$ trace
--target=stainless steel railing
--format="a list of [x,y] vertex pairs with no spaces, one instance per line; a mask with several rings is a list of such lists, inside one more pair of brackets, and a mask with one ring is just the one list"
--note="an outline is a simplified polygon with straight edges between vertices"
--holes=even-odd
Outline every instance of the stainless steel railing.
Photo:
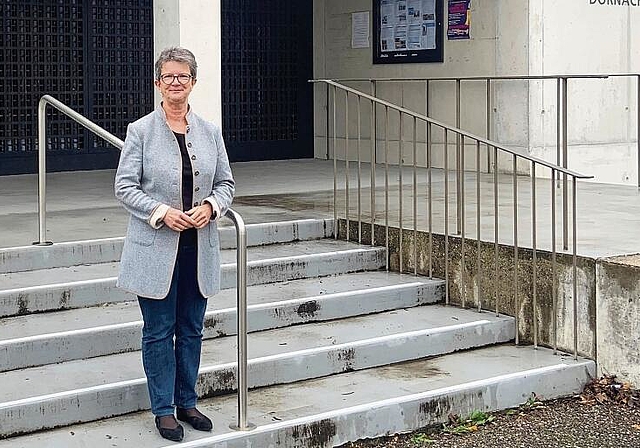
[[[461,128],[461,86],[463,82],[486,82],[486,123],[485,138],[491,140],[492,106],[492,86],[495,81],[515,81],[519,80],[530,81],[556,81],[556,165],[568,168],[568,81],[573,80],[600,79],[619,77],[635,78],[637,82],[636,87],[637,99],[636,103],[637,121],[636,127],[637,163],[637,185],[640,189],[640,73],[618,73],[616,74],[590,74],[523,76],[487,76],[407,78],[337,78],[332,80],[340,83],[347,82],[365,82],[370,83],[371,94],[376,97],[381,83],[424,83],[425,93],[425,115],[430,116],[429,107],[430,87],[432,82],[443,81],[455,82],[455,128]],[[558,171],[558,181],[562,181],[562,218],[565,223],[568,219],[568,178]],[[568,239],[567,226],[563,226],[562,237],[563,250],[568,250]],[[487,172],[491,171],[491,153],[487,150]],[[456,213],[459,217],[461,204],[457,202]],[[456,150],[460,152],[460,142],[458,137],[456,143]],[[457,222],[457,233],[460,234],[460,221],[458,217]],[[457,183],[456,188],[459,196],[461,186]]]
[[119,149],[122,149],[124,142],[88,119],[53,97],[49,95],[45,95],[40,98],[38,109],[38,224],[38,242],[33,243],[37,245],[50,245],[53,243],[46,240],[46,145],[46,106],[50,105],[81,125]]
[[[237,347],[238,365],[237,369],[238,387],[238,410],[237,423],[229,425],[232,429],[241,430],[250,430],[256,427],[251,423],[247,422],[247,398],[248,394],[247,367],[247,241],[246,228],[241,215],[232,209],[228,209],[224,216],[231,220],[235,226],[237,239]],[[39,240],[34,245],[53,245],[51,241],[46,241],[46,110],[46,106],[50,105],[120,150],[125,145],[123,141],[56,99],[49,95],[45,95],[39,100],[38,119],[38,158],[39,162],[38,177],[38,206]]]
[[[432,192],[433,181],[434,131],[442,132],[443,181],[444,185],[443,254],[445,289],[445,303],[450,304],[450,264],[452,259],[449,224],[449,189],[450,179],[449,158],[450,134],[454,135],[463,150],[457,150],[454,156],[456,161],[455,182],[458,187],[455,203],[460,203],[460,272],[461,283],[460,294],[461,306],[466,307],[467,296],[466,285],[466,240],[474,240],[466,231],[465,188],[465,148],[471,143],[475,152],[476,204],[476,231],[475,240],[477,279],[481,278],[485,267],[481,259],[481,145],[491,154],[496,162],[496,167],[493,171],[493,279],[493,296],[496,314],[500,313],[499,294],[503,288],[500,278],[500,263],[499,244],[500,232],[499,175],[497,164],[500,155],[511,159],[512,180],[513,256],[513,295],[516,324],[516,344],[519,344],[519,312],[521,303],[519,289],[519,235],[518,214],[519,202],[518,162],[530,164],[531,170],[532,246],[533,284],[538,282],[538,225],[536,211],[538,200],[536,193],[537,167],[549,170],[551,206],[551,255],[553,315],[552,331],[553,347],[557,351],[557,322],[555,317],[558,311],[556,279],[558,270],[556,254],[556,183],[558,174],[571,178],[572,189],[572,259],[573,351],[576,358],[578,354],[577,245],[577,180],[593,178],[523,153],[417,113],[331,80],[319,79],[311,82],[327,85],[327,116],[333,118],[328,125],[327,140],[333,144],[334,188],[333,196],[334,220],[338,223],[338,137],[337,104],[344,104],[344,125],[341,135],[344,142],[344,217],[346,225],[345,239],[351,239],[350,174],[350,162],[357,163],[357,204],[355,213],[357,240],[363,242],[362,226],[366,220],[362,208],[362,121],[362,102],[369,103],[371,124],[369,139],[370,181],[370,242],[373,246],[379,242],[376,233],[377,218],[376,169],[377,134],[375,117],[380,108],[384,114],[384,243],[387,250],[387,269],[389,269],[390,227],[390,194],[392,187],[390,180],[390,113],[398,118],[397,194],[398,198],[398,271],[404,272],[403,210],[405,185],[403,180],[405,140],[409,140],[412,157],[412,182],[407,190],[412,192],[413,273],[417,275],[418,261],[417,250],[418,232],[417,213],[418,193],[418,148],[417,135],[418,123],[425,126],[425,146],[424,150],[426,193],[420,201],[426,203],[426,229],[428,240],[426,254],[426,273],[432,278],[434,271],[434,198]],[[538,347],[538,292],[535,287],[532,292],[533,312],[533,344]],[[485,293],[482,289],[482,281],[477,282],[477,309],[482,310]],[[356,140],[356,161],[351,161],[349,145],[350,140]],[[411,138],[405,139],[405,122],[409,122]],[[350,121],[349,109],[354,110],[358,118]],[[350,133],[355,121],[356,135]],[[344,103],[337,92],[344,96]]]

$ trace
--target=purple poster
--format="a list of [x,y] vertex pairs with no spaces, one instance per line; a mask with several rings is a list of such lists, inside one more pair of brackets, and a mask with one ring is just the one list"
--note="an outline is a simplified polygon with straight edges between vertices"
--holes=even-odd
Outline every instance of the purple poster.
[[448,25],[447,36],[449,40],[469,39],[470,37],[469,33],[470,23],[470,0],[448,0]]

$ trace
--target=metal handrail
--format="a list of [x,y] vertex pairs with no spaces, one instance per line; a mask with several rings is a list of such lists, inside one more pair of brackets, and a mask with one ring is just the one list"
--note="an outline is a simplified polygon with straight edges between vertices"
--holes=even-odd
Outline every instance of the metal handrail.
[[248,358],[247,339],[247,234],[245,225],[241,215],[232,209],[228,209],[224,216],[230,219],[236,227],[237,243],[237,333],[237,348],[238,370],[237,374],[238,392],[238,406],[237,423],[229,425],[231,429],[242,431],[252,430],[256,428],[256,425],[247,421],[248,389],[247,358]]
[[[610,77],[636,77],[638,81],[638,99],[637,106],[638,110],[637,131],[638,173],[638,188],[640,188],[640,73],[618,73],[614,74],[566,74],[544,75],[512,75],[498,76],[424,77],[412,77],[402,78],[398,77],[376,78],[331,78],[337,82],[372,82],[372,92],[376,91],[375,83],[380,82],[426,82],[428,92],[428,83],[432,81],[456,81],[456,127],[460,127],[460,103],[461,99],[460,90],[462,81],[485,81],[487,85],[487,123],[486,127],[487,133],[486,138],[490,139],[491,117],[491,81],[526,80],[556,80],[557,86],[557,98],[559,105],[557,109],[557,148],[556,164],[567,168],[567,106],[568,102],[567,93],[567,83],[569,79],[606,79]],[[567,210],[563,210],[565,220]],[[566,178],[563,184],[566,191]],[[564,245],[566,249],[566,235]],[[566,196],[563,201],[566,202]],[[426,114],[428,115],[428,108]]]
[[[332,80],[338,82],[371,82],[371,91],[375,97],[377,89],[376,82],[425,82],[425,115],[429,115],[429,87],[430,81],[456,81],[455,127],[461,128],[461,81],[486,81],[486,138],[491,140],[492,109],[491,109],[492,81],[511,80],[555,80],[557,93],[556,144],[556,164],[568,168],[568,80],[573,79],[605,79],[611,77],[635,77],[637,81],[637,99],[636,103],[637,115],[636,131],[637,163],[637,186],[640,190],[640,73],[628,73],[532,75],[478,76],[447,77],[449,76],[419,78],[415,77],[401,78],[396,77],[380,78],[337,78]],[[568,199],[567,195],[568,185],[567,176],[558,174],[558,181],[562,180],[562,218],[564,223],[568,223]],[[563,249],[568,250],[568,232],[564,230],[562,235]],[[487,151],[487,172],[491,171],[491,156]],[[460,233],[461,222],[457,218],[457,232]],[[457,203],[456,213],[459,217],[461,204]],[[456,143],[456,150],[460,152],[459,137]],[[456,186],[459,195],[460,185]],[[566,224],[562,229],[567,229]]]
[[459,135],[495,148],[508,153],[528,160],[537,164],[542,165],[561,173],[566,174],[579,179],[589,179],[595,176],[582,174],[554,164],[545,160],[536,157],[502,145],[498,143],[476,135],[453,126],[448,125],[440,121],[418,113],[384,100],[372,96],[329,79],[318,79],[316,80],[310,80],[311,83],[325,83],[376,103],[415,118],[448,130]]
[[[492,148],[494,160],[498,161],[498,150],[512,156],[513,194],[513,239],[515,320],[516,330],[515,343],[519,345],[519,300],[518,193],[517,158],[531,162],[532,186],[535,192],[535,175],[537,164],[551,170],[551,207],[552,211],[551,258],[553,309],[553,349],[557,351],[557,323],[555,316],[557,309],[556,273],[557,269],[555,229],[556,176],[560,173],[564,176],[572,178],[573,242],[572,261],[573,283],[573,345],[574,359],[578,357],[577,277],[577,179],[589,179],[593,176],[583,174],[518,151],[423,115],[328,79],[317,79],[309,82],[326,84],[327,88],[327,143],[333,142],[334,187],[333,196],[334,220],[338,223],[337,188],[337,132],[336,109],[338,89],[344,93],[345,205],[346,239],[350,239],[349,178],[349,95],[357,97],[357,174],[358,178],[357,189],[357,239],[362,243],[361,178],[361,99],[371,103],[371,202],[370,241],[372,245],[376,244],[375,156],[377,135],[375,116],[378,105],[385,108],[384,187],[385,204],[384,208],[385,246],[387,250],[387,271],[389,267],[390,247],[389,224],[389,110],[397,112],[399,117],[398,180],[398,270],[403,273],[403,182],[402,178],[404,141],[403,118],[413,118],[413,137],[408,140],[413,143],[413,239],[414,275],[417,274],[417,142],[416,133],[418,121],[426,123],[426,150],[428,226],[428,273],[432,278],[434,249],[432,224],[433,208],[431,191],[432,175],[432,127],[443,129],[444,191],[444,259],[445,303],[449,305],[449,259],[452,252],[449,247],[448,210],[449,197],[448,134],[452,131],[456,136],[456,148],[465,148],[465,140],[475,141],[476,187],[477,247],[478,311],[482,310],[483,291],[480,279],[483,268],[480,257],[481,247],[480,224],[480,154],[481,144],[485,144],[488,154]],[[460,258],[461,303],[465,308],[466,288],[465,239],[474,239],[465,235],[464,180],[464,165],[465,150],[456,152],[456,182],[459,187],[457,198],[461,212],[457,215],[460,223]],[[499,315],[499,291],[503,288],[498,279],[499,251],[498,169],[493,169],[494,201],[494,257],[495,275],[494,282],[495,312]],[[533,289],[534,347],[538,346],[537,322],[538,316],[536,289]],[[532,221],[533,263],[537,263],[537,246],[536,242],[537,222],[534,217]],[[534,191],[532,195],[532,210],[535,218],[536,196]],[[333,120],[333,134],[329,133],[329,118],[332,114]],[[533,268],[533,285],[537,280],[537,268]],[[567,219],[562,230],[568,233]],[[333,87],[333,102],[329,93]]]
[[397,82],[410,81],[414,82],[435,81],[440,81],[491,80],[531,80],[560,79],[564,78],[571,79],[603,79],[612,76],[632,76],[636,74],[619,74],[615,75],[603,74],[562,74],[558,75],[516,75],[494,76],[473,76],[451,77],[413,77],[401,78],[397,77],[381,78],[330,78],[334,81],[339,82],[370,82],[374,81],[389,82]]
[[53,243],[46,240],[46,106],[49,104],[73,120],[119,149],[122,149],[124,142],[55,98],[49,95],[45,95],[40,98],[38,109],[38,212],[39,230],[38,241],[33,245],[50,245]]
[[[250,430],[256,427],[251,423],[247,422],[247,398],[248,394],[247,367],[247,235],[244,221],[239,213],[229,208],[224,216],[231,220],[236,228],[237,246],[237,326],[238,386],[238,416],[236,425],[230,425],[231,429],[242,430]],[[45,241],[46,235],[46,117],[46,106],[49,104],[84,127],[113,145],[121,151],[125,143],[120,139],[50,95],[43,95],[39,101],[38,118],[38,157],[39,161],[38,180],[38,203],[39,241],[33,244],[46,246],[54,244],[49,241]]]

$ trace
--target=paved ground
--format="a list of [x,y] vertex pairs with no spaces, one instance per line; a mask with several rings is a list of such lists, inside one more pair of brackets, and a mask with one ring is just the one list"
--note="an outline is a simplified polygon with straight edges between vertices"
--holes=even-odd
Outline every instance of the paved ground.
[[[244,216],[247,222],[259,222],[333,215],[333,162],[318,159],[232,163],[237,186],[234,208]],[[47,239],[55,242],[121,236],[125,233],[127,215],[113,196],[113,170],[47,174]],[[577,204],[578,254],[591,257],[604,257],[625,254],[640,253],[640,226],[636,225],[640,212],[640,191],[635,187],[579,182]],[[38,238],[37,207],[37,175],[0,176],[0,248],[27,245]],[[513,175],[500,175],[499,180],[499,242],[506,244],[513,242]],[[537,244],[541,249],[550,248],[551,220],[551,193],[549,180],[539,179],[536,184],[537,200]],[[518,180],[518,199],[519,245],[530,248],[532,238],[530,177],[520,176]],[[481,196],[480,205],[482,241],[492,241],[494,237],[493,175],[481,174],[480,179]],[[475,238],[477,210],[475,173],[465,173],[465,230],[467,237]],[[444,174],[442,170],[433,170],[433,230],[442,234],[444,223]],[[412,229],[413,205],[412,168],[403,169],[403,227]],[[427,229],[426,170],[417,170],[417,220],[419,229]],[[389,177],[388,219],[391,225],[397,224],[399,207],[398,170],[391,166]],[[385,220],[385,166],[377,164],[376,169],[376,222],[383,224]],[[370,166],[362,163],[361,202],[363,217],[369,217],[370,179]],[[349,169],[350,203],[350,218],[357,216],[357,163],[352,162]],[[449,230],[452,235],[456,229],[456,201],[454,172],[449,172]],[[557,250],[561,251],[561,207],[562,189],[555,191],[557,220],[556,224]],[[337,198],[339,213],[343,216],[346,197],[342,189]],[[338,189],[345,187],[344,166],[342,162],[339,166]]]
[[347,444],[341,448],[412,448],[423,447],[446,448],[623,448],[640,446],[640,410],[628,408],[621,404],[595,405],[583,405],[575,397],[546,403],[542,406],[509,415],[505,413],[496,414],[493,422],[474,431],[460,435],[444,432],[439,428],[409,434]]

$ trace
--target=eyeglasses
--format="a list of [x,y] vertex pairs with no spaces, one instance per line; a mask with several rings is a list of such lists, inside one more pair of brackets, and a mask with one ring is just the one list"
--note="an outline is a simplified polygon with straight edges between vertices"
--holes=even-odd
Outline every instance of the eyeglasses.
[[180,84],[185,85],[189,83],[193,76],[189,74],[182,73],[180,74],[165,74],[160,76],[160,79],[164,84],[169,85],[173,84],[174,80],[177,79]]

